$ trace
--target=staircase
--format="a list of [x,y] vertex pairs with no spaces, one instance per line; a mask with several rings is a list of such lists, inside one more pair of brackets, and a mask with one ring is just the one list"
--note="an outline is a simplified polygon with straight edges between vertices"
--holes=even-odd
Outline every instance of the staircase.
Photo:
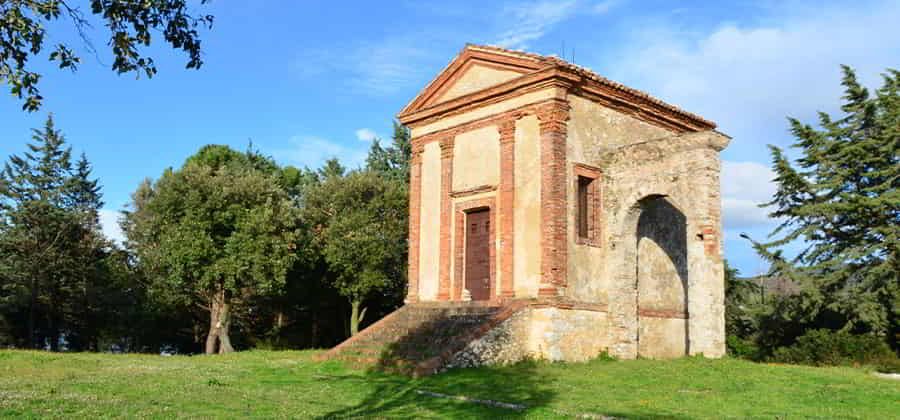
[[443,302],[439,303],[417,303],[404,306],[322,355],[321,359],[332,359],[345,361],[356,367],[372,368],[415,376],[434,374],[456,353],[464,349],[467,344],[485,334],[492,328],[509,317],[522,306],[514,303],[502,305],[488,302]]

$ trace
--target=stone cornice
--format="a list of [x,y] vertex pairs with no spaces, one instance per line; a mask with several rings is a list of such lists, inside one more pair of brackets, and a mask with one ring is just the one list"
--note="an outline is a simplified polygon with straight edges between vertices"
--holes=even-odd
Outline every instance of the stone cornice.
[[635,162],[650,161],[656,160],[676,154],[699,149],[710,149],[719,152],[725,148],[730,141],[729,137],[714,130],[682,134],[671,136],[667,136],[620,147],[604,154],[600,159],[608,165],[613,165],[619,163],[631,164]]
[[454,198],[458,198],[465,197],[478,194],[496,191],[497,187],[496,185],[483,185],[474,187],[460,190],[455,190],[450,192],[450,197]]

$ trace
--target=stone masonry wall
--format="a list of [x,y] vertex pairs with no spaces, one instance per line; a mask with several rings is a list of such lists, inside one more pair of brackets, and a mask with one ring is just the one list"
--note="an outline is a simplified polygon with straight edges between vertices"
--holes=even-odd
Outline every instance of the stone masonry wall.
[[523,309],[494,328],[484,336],[472,342],[463,350],[455,355],[445,367],[470,367],[489,364],[510,364],[526,359],[535,359],[555,361],[585,361],[595,358],[608,348],[607,335],[604,330],[607,315],[605,311],[538,306]]
[[[655,319],[677,320],[687,316],[685,331],[689,353],[716,357],[724,354],[724,289],[721,250],[721,222],[719,188],[719,151],[727,144],[728,138],[714,131],[668,137],[623,147],[610,152],[604,158],[604,196],[603,207],[610,263],[603,271],[611,283],[609,288],[610,340],[612,354],[627,358],[638,356],[639,320],[637,303],[638,273],[636,266],[638,260],[639,224],[643,211],[652,200],[661,200],[684,216],[686,265],[687,289],[687,315],[671,312],[645,313],[650,323],[678,324],[678,321],[662,322]],[[664,252],[660,257],[679,259]]]

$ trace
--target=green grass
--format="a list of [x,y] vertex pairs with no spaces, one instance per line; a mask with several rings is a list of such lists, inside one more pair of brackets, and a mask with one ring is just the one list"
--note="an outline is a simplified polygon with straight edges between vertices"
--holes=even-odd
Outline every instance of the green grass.
[[[877,378],[861,368],[826,368],[757,364],[733,359],[711,360],[692,358],[670,361],[598,361],[582,364],[525,363],[507,367],[459,370],[415,381],[404,377],[350,370],[335,362],[313,362],[314,351],[294,352],[252,351],[223,356],[167,357],[142,355],[72,354],[0,350],[0,417],[126,417],[283,417],[494,418],[505,417],[550,418],[588,414],[635,418],[900,418],[900,381]],[[420,390],[524,404],[530,407],[523,412],[419,395],[415,391]]]

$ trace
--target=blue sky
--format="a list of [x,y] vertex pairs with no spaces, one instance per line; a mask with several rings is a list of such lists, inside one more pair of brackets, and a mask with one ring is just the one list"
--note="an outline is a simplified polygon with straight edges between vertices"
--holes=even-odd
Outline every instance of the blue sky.
[[[45,75],[40,86],[46,99],[42,111],[30,115],[19,110],[20,102],[4,94],[0,99],[0,157],[22,152],[30,133],[51,111],[76,152],[86,152],[102,182],[107,204],[102,216],[107,234],[116,238],[115,217],[142,178],[158,176],[166,166],[176,166],[205,143],[227,144],[242,150],[250,141],[282,163],[314,167],[333,155],[352,165],[361,162],[373,136],[389,135],[392,118],[467,42],[499,45],[545,54],[562,54],[579,64],[713,120],[734,139],[723,155],[723,197],[726,257],[746,275],[756,274],[765,267],[738,235],[742,231],[762,239],[773,225],[755,204],[766,200],[773,190],[766,144],[788,145],[785,115],[813,121],[817,110],[836,112],[840,96],[839,63],[854,65],[864,83],[875,87],[884,68],[900,68],[900,1],[815,2],[781,1],[690,2],[610,0],[421,2],[217,1],[204,8],[217,17],[213,30],[204,33],[205,64],[200,71],[182,70],[186,58],[161,46],[151,49],[161,71],[151,80],[109,72],[110,57],[102,53],[97,57],[82,52],[85,60],[77,74],[57,71],[40,60],[34,62]],[[63,28],[50,41],[75,39]],[[101,46],[105,41],[98,31],[93,41]]]

